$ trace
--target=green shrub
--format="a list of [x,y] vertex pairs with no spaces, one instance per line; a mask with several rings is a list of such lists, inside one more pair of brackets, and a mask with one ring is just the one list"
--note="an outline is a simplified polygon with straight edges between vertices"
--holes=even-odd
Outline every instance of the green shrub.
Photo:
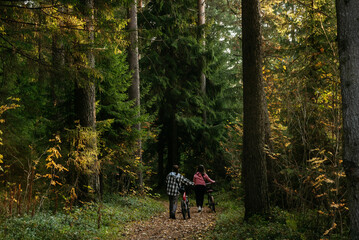
[[222,193],[217,197],[219,212],[214,230],[208,233],[206,239],[221,239],[225,240],[229,239],[248,240],[307,240],[318,239],[345,240],[348,230],[345,228],[343,233],[338,233],[340,229],[335,229],[326,235],[322,236],[330,226],[331,219],[324,216],[318,216],[317,210],[308,210],[304,213],[292,212],[278,208],[273,208],[270,216],[266,218],[258,216],[251,217],[248,221],[244,221],[244,208],[242,200],[230,194]]

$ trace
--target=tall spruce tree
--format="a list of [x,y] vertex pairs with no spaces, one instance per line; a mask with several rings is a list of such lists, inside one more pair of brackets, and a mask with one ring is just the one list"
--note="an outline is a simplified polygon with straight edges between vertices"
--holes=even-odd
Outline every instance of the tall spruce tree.
[[[220,25],[220,21],[213,24],[198,26],[197,22],[198,16],[197,11],[188,11],[188,9],[198,9],[198,5],[194,2],[188,1],[158,1],[150,1],[144,8],[139,20],[142,29],[143,57],[141,61],[141,83],[145,93],[143,101],[148,112],[155,113],[155,126],[159,129],[157,141],[153,143],[153,147],[148,146],[146,152],[157,150],[156,160],[159,186],[163,181],[163,177],[173,163],[179,163],[184,166],[187,174],[192,174],[197,165],[201,163],[206,165],[210,169],[216,169],[215,173],[224,177],[225,173],[224,167],[226,166],[224,149],[222,144],[225,140],[226,130],[225,126],[227,122],[233,120],[234,113],[233,108],[236,104],[230,104],[230,98],[233,98],[234,86],[239,86],[231,63],[225,60],[227,45],[220,41],[224,31],[230,31]],[[202,72],[206,74],[206,94],[202,95],[200,82],[198,79]],[[202,44],[202,38],[197,38],[200,31],[206,34],[206,48]],[[214,16],[216,9],[208,5],[209,13]],[[207,113],[206,122],[203,121],[203,112]]]
[[[80,177],[80,189],[83,190],[85,199],[92,196],[87,194],[94,191],[95,195],[95,199],[100,192],[100,184],[99,179],[100,165],[98,159],[97,144],[96,121],[96,97],[95,78],[92,72],[95,67],[95,56],[93,51],[95,22],[94,23],[95,4],[94,0],[84,0],[84,14],[86,18],[86,30],[88,34],[87,50],[86,54],[87,56],[86,60],[87,68],[83,69],[78,76],[76,83],[75,94],[75,108],[80,125],[78,142],[79,156],[78,160],[80,164],[85,171],[85,176]],[[80,173],[81,176],[84,173]]]
[[[159,156],[165,156],[166,161],[164,163],[168,172],[174,163],[178,164],[180,160],[179,147],[179,140],[178,117],[185,107],[180,105],[186,101],[191,101],[189,97],[191,91],[198,91],[199,87],[198,81],[194,79],[198,76],[196,68],[196,56],[195,51],[198,49],[196,39],[196,30],[195,26],[191,25],[191,18],[195,17],[195,14],[185,10],[189,6],[195,7],[195,5],[189,1],[185,1],[177,2],[156,0],[147,4],[143,12],[144,17],[142,23],[145,28],[153,30],[149,34],[155,32],[156,36],[147,35],[152,39],[146,47],[142,64],[144,83],[151,83],[149,97],[154,97],[156,100],[156,104],[149,107],[148,111],[158,113],[157,124],[160,128],[158,147],[160,151]],[[159,166],[160,172],[163,166]]]
[[259,0],[242,0],[242,22],[243,40],[242,44],[243,60],[243,102],[244,107],[243,130],[243,156],[242,171],[245,193],[245,218],[247,219],[255,214],[265,214],[269,212],[268,189],[266,161],[264,149],[265,145],[265,127],[264,96],[262,72],[261,29],[261,25],[259,7]]

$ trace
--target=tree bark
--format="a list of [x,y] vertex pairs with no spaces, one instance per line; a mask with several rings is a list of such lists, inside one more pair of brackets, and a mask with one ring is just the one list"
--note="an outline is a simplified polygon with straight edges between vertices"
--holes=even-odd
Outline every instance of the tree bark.
[[168,156],[167,169],[166,167],[167,172],[170,172],[174,164],[179,164],[178,159],[178,140],[177,123],[175,114],[176,112],[176,106],[172,104],[172,109],[168,110],[170,111],[169,121],[168,126],[169,126],[167,134],[168,134]]
[[[134,107],[138,108],[137,118],[141,117],[140,116],[140,87],[139,64],[138,38],[137,16],[137,0],[134,0],[129,11],[129,15],[130,21],[128,26],[130,34],[129,59],[129,63],[130,69],[132,73],[132,83],[129,89],[129,99],[134,101],[135,103]],[[135,159],[140,161],[140,165],[142,164],[142,145],[141,138],[139,135],[135,152]],[[138,183],[141,189],[142,188],[143,182],[143,174],[140,166],[140,170],[137,172],[138,178]],[[137,122],[133,127],[139,134],[141,129],[141,124]]]
[[[64,85],[63,81],[65,80],[64,74],[65,60],[65,54],[64,45],[61,40],[62,33],[60,30],[60,33],[54,33],[52,36],[52,67],[50,85],[50,92],[51,96],[52,104],[55,108],[58,104],[59,100],[58,94],[56,90],[58,85]],[[59,5],[59,9],[61,12],[65,12],[65,7]],[[60,26],[63,24],[61,20],[60,25]],[[55,115],[57,119],[58,117],[60,117]]]
[[164,134],[163,130],[159,133],[158,140],[158,171],[157,169],[158,175],[158,188],[161,189],[164,185],[165,180],[164,167],[164,150],[165,146],[163,132]]
[[[96,96],[95,81],[91,75],[86,73],[82,75],[84,79],[78,79],[76,83],[75,96],[75,108],[80,125],[84,129],[79,130],[84,132],[86,144],[81,154],[82,156],[82,160],[85,160],[85,164],[88,171],[85,176],[88,186],[92,188],[91,192],[93,191],[94,195],[91,194],[85,197],[90,198],[100,199],[100,181],[99,177],[100,167],[97,154],[97,145],[96,122],[96,106],[95,108]],[[94,0],[86,0],[86,13],[88,14],[87,21],[87,28],[89,39],[89,44],[92,45],[94,42]],[[88,66],[91,70],[95,68],[95,56],[91,47],[87,51],[87,58]]]
[[359,40],[358,36],[359,28],[359,1],[355,0],[336,0],[337,9],[338,31],[339,46],[340,74],[342,91],[343,125],[343,135],[344,145],[343,162],[347,178],[348,190],[348,201],[350,220],[350,239],[359,239],[359,147],[359,60]]
[[[205,23],[206,18],[205,17],[205,9],[206,3],[205,5],[205,0],[198,0],[198,16],[199,36],[199,41],[203,44],[201,45],[205,46],[205,36],[203,26]],[[200,61],[201,70],[200,77],[200,89],[203,96],[206,96],[206,77],[204,71],[204,58],[202,57]],[[205,110],[203,110],[203,120],[205,124],[207,121],[207,115]]]
[[244,111],[243,134],[243,155],[242,174],[245,192],[245,220],[255,214],[263,215],[269,212],[268,189],[265,147],[265,109],[262,70],[262,61],[260,15],[259,8],[259,0],[242,0],[242,9],[243,13],[242,22],[243,40],[242,44],[243,58],[243,91]]

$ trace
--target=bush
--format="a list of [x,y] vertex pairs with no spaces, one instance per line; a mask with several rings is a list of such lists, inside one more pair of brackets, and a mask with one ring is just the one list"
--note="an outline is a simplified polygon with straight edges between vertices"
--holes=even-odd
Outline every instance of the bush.
[[244,222],[244,207],[241,199],[229,194],[223,193],[216,198],[219,203],[220,212],[217,218],[216,226],[212,232],[208,233],[206,239],[215,239],[224,240],[228,239],[249,240],[286,240],[284,239],[297,240],[326,239],[346,240],[347,230],[340,234],[337,229],[333,229],[324,236],[324,234],[328,229],[327,224],[328,220],[325,216],[319,217],[316,210],[308,210],[304,213],[292,212],[278,208],[272,209],[271,215],[266,218],[259,216],[254,216]]

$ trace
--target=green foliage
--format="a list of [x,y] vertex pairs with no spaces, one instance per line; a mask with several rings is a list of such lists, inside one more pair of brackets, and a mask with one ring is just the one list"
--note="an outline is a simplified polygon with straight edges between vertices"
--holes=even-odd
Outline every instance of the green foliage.
[[[217,39],[228,31],[218,22],[208,24],[199,28],[197,24],[197,13],[188,9],[197,9],[196,3],[189,1],[174,2],[158,0],[149,2],[143,10],[139,18],[143,38],[142,43],[144,56],[141,60],[142,75],[141,88],[145,90],[142,103],[147,112],[153,113],[156,120],[153,126],[158,129],[157,142],[149,142],[145,147],[145,154],[156,158],[157,154],[163,156],[163,162],[159,168],[159,182],[164,180],[160,178],[171,168],[171,164],[176,163],[180,164],[186,175],[191,176],[199,163],[205,164],[210,169],[217,169],[212,173],[219,177],[225,177],[226,158],[222,144],[227,140],[225,122],[234,118],[239,108],[237,104],[233,104],[235,98],[233,86],[238,87],[235,71],[228,67],[234,63],[228,60],[225,50],[228,46],[228,41],[219,43]],[[206,93],[202,94],[200,88],[200,77],[201,72],[205,73],[207,81]],[[198,37],[198,33],[203,30],[206,36],[206,43],[205,48]],[[208,7],[209,14],[213,14],[216,8]],[[206,121],[203,119],[206,112]],[[158,167],[157,163],[154,167]]]
[[[1,191],[0,212],[9,219],[1,218],[4,229],[0,229],[0,237],[11,239],[62,239],[117,238],[119,229],[125,222],[140,219],[159,210],[159,204],[132,197],[108,196],[102,208],[102,228],[96,231],[98,205],[88,205],[81,209],[73,207],[79,192],[75,188],[80,170],[68,161],[79,158],[73,143],[86,139],[85,133],[81,136],[74,107],[76,82],[85,87],[88,80],[96,82],[96,108],[98,148],[90,153],[98,155],[104,192],[137,192],[138,171],[143,172],[145,182],[154,186],[152,176],[158,177],[160,184],[171,162],[180,163],[182,172],[190,179],[198,163],[204,163],[210,176],[217,180],[221,177],[226,179],[231,191],[235,192],[235,202],[223,199],[224,213],[220,214],[214,235],[219,239],[294,239],[345,238],[347,218],[341,143],[341,104],[336,39],[335,5],[333,0],[311,1],[312,6],[305,1],[262,0],[263,22],[264,76],[272,131],[272,146],[268,146],[274,173],[271,193],[272,203],[288,210],[274,208],[271,218],[254,217],[247,222],[242,221],[243,207],[237,204],[241,191],[242,86],[241,81],[241,17],[239,0],[207,0],[206,26],[197,27],[197,3],[189,0],[175,1],[164,0],[142,1],[146,4],[139,10],[141,67],[141,117],[137,117],[138,111],[128,99],[127,90],[131,83],[131,75],[127,62],[127,8],[132,1],[96,1],[94,43],[89,39],[86,18],[89,14],[83,2],[71,0],[35,1],[2,1],[0,8],[0,107],[1,122],[0,171]],[[142,140],[144,165],[133,156],[139,136]],[[199,78],[201,72],[205,73],[207,80],[206,94],[201,94]],[[96,58],[96,68],[89,68],[88,53],[91,49]],[[70,215],[36,211],[42,209],[57,211],[62,208],[71,211]],[[205,32],[206,42],[205,47],[198,38],[200,32]],[[132,126],[139,123],[143,126],[141,131],[134,130]],[[11,96],[18,102],[14,106],[8,103]],[[85,148],[88,142],[84,141],[76,147]]]
[[283,207],[298,209],[305,207],[316,210],[328,218],[327,228],[331,229],[333,225],[343,226],[344,222],[341,216],[347,216],[343,168],[342,163],[341,124],[341,103],[336,36],[336,28],[335,7],[333,1],[313,1],[311,6],[301,3],[282,1],[266,1],[262,6],[265,12],[263,33],[265,37],[264,45],[265,63],[263,74],[266,84],[266,90],[272,128],[272,143],[271,156],[273,177],[274,181],[272,190],[273,202]]
[[[0,13],[3,18],[0,24],[0,61],[1,105],[5,104],[8,97],[19,98],[21,107],[5,114],[6,123],[0,127],[4,137],[1,151],[3,155],[5,171],[0,177],[12,185],[29,186],[29,177],[33,167],[40,176],[47,175],[45,157],[45,152],[53,146],[47,141],[57,135],[63,142],[58,152],[64,157],[59,160],[62,166],[70,167],[70,172],[61,176],[66,185],[61,188],[65,197],[69,195],[76,178],[75,170],[68,165],[68,159],[76,152],[73,148],[74,133],[79,133],[76,122],[77,116],[75,108],[75,82],[80,86],[86,86],[87,81],[95,81],[97,89],[97,134],[100,143],[97,152],[90,151],[91,155],[98,154],[104,169],[110,165],[116,169],[120,164],[123,168],[130,161],[136,138],[141,134],[131,130],[130,126],[146,118],[134,119],[136,112],[127,98],[127,88],[131,84],[125,50],[127,46],[126,34],[123,30],[127,23],[125,8],[130,1],[96,1],[95,42],[89,41],[86,20],[88,14],[82,1],[62,1],[34,1],[29,2],[19,1],[5,1],[0,7]],[[96,68],[88,68],[88,52],[91,48],[96,58]],[[42,181],[37,181],[35,188],[39,195],[47,195],[46,188]],[[107,176],[108,172],[104,171],[105,179],[114,180],[110,183],[117,186],[115,174]],[[131,171],[137,171],[136,167],[131,167]],[[117,159],[108,160],[116,155]],[[81,147],[86,147],[84,141]]]
[[[131,196],[109,195],[104,198],[104,201],[101,206],[97,204],[88,204],[81,208],[76,208],[68,214],[62,213],[53,214],[49,212],[42,212],[37,214],[33,217],[26,215],[21,217],[1,218],[1,222],[0,235],[1,239],[55,239],[92,239],[96,238],[101,239],[117,239],[121,238],[121,233],[128,222],[136,220],[143,220],[147,219],[153,215],[164,210],[163,205],[148,197],[142,198]],[[98,210],[100,206],[101,217],[100,228],[98,228]]]
[[222,211],[219,215],[217,220],[215,229],[211,232],[207,233],[206,239],[237,239],[250,240],[248,239],[259,240],[266,239],[271,240],[278,239],[276,240],[289,239],[297,240],[316,239],[349,239],[346,237],[349,229],[344,229],[341,234],[339,229],[331,229],[331,231],[327,231],[325,217],[318,217],[315,211],[296,212],[292,212],[275,207],[268,217],[252,216],[248,221],[244,221],[244,207],[241,199],[230,194],[222,192],[216,199],[220,204]]

